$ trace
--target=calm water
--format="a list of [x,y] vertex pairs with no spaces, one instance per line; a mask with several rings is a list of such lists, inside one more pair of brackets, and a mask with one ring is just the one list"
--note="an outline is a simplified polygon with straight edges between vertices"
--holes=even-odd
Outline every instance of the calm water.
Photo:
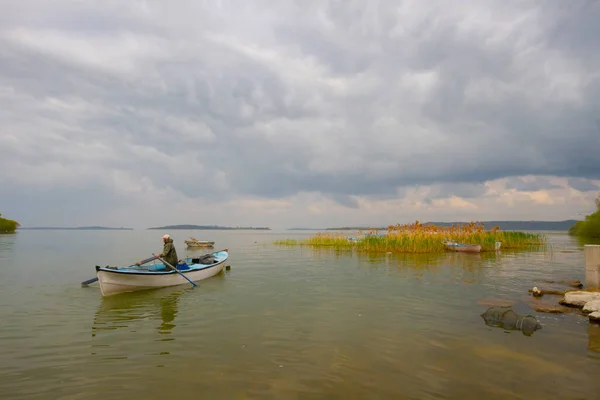
[[[422,256],[367,256],[306,248],[273,246],[275,239],[302,237],[312,233],[243,231],[172,231],[180,258],[187,253],[183,240],[192,235],[201,240],[216,240],[215,249],[229,248],[231,270],[201,283],[195,290],[185,286],[102,298],[97,283],[83,289],[79,283],[94,276],[94,265],[128,265],[162,249],[161,231],[23,231],[13,235],[0,235],[0,399],[8,399],[372,399],[485,399],[596,399],[600,397],[600,327],[575,314],[538,314],[531,309],[527,290],[544,279],[584,279],[584,259],[581,245],[563,233],[550,234],[553,252],[468,255],[452,253]],[[490,298],[514,300],[517,313],[536,315],[544,328],[529,336],[486,326],[480,315],[488,307],[480,303]],[[204,254],[197,250],[186,254]]]

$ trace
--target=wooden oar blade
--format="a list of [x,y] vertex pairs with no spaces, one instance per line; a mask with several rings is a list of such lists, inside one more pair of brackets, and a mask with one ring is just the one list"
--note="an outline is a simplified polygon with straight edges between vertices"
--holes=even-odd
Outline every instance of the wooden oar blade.
[[81,282],[82,287],[83,286],[87,286],[92,283],[96,282],[99,279],[96,277],[94,278],[92,278],[88,280]]

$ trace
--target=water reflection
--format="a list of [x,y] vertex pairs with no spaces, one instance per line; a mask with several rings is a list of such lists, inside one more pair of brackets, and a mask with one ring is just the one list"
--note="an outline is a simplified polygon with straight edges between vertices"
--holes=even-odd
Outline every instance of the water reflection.
[[582,248],[587,244],[600,244],[600,238],[589,238],[575,237],[576,239],[577,244]]
[[489,262],[497,262],[501,254],[495,252],[473,253],[448,252],[442,253],[379,253],[358,252],[351,248],[345,249],[325,248],[311,248],[312,255],[329,259],[333,256],[335,258],[356,256],[360,261],[377,265],[384,263],[389,266],[394,265],[400,265],[415,269],[423,269],[430,270],[442,266],[478,267]]
[[590,323],[587,331],[588,335],[588,350],[592,352],[600,354],[600,324],[594,323]]
[[188,288],[175,287],[155,290],[132,293],[127,293],[119,295],[104,297],[94,317],[94,322],[92,328],[92,338],[100,331],[115,330],[121,328],[130,328],[134,326],[137,321],[160,318],[160,323],[157,328],[160,334],[170,334],[172,330],[176,327],[175,318],[178,312],[178,304],[182,295],[189,290]]
[[9,258],[13,250],[14,245],[17,235],[14,233],[0,233],[0,258]]
[[454,252],[448,252],[446,253],[420,254],[381,254],[377,255],[369,254],[359,254],[358,258],[361,262],[368,263],[372,265],[386,265],[393,270],[400,272],[409,270],[413,271],[415,275],[420,276],[425,272],[435,274],[444,272],[453,274],[459,279],[467,283],[474,283],[482,278],[485,274],[484,266],[490,263],[498,263],[499,256],[494,253],[490,254],[483,253],[473,254]]

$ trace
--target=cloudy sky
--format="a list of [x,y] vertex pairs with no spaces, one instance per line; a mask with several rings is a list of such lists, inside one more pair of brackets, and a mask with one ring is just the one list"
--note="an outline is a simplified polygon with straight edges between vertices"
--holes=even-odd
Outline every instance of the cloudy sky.
[[380,225],[419,221],[571,219],[593,211],[600,183],[600,1],[441,1],[179,0],[94,1],[0,0],[0,212],[24,225],[102,225],[140,228],[179,223],[267,226],[277,229],[299,226]]

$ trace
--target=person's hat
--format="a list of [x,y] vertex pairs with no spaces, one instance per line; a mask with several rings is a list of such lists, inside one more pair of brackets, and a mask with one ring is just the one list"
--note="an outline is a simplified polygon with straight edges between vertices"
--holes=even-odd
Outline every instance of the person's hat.
[[168,234],[166,234],[161,238],[166,239],[170,238],[170,235]]

